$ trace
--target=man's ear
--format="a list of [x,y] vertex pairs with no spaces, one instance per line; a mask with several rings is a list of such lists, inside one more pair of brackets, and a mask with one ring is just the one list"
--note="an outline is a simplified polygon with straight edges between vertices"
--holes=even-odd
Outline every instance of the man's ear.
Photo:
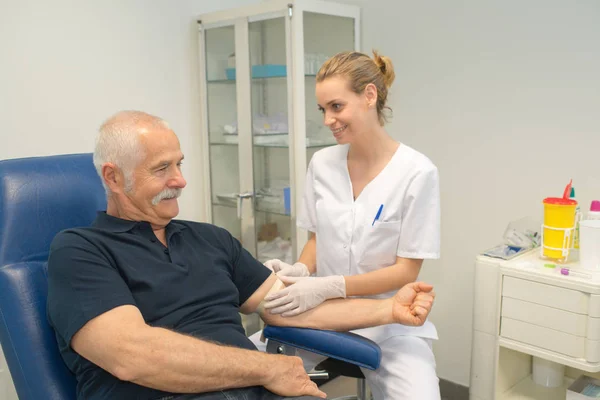
[[372,108],[376,106],[378,96],[377,95],[377,90],[376,86],[372,83],[369,83],[365,88],[364,93],[367,103],[370,108]]
[[114,164],[109,162],[102,165],[102,178],[104,182],[109,189],[111,193],[122,193],[124,186],[124,177],[120,169]]

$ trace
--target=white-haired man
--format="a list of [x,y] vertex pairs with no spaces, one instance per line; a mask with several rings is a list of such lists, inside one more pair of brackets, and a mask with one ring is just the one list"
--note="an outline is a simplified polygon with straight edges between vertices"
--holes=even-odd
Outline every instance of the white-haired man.
[[251,257],[227,231],[212,225],[174,219],[179,211],[177,199],[186,183],[181,171],[183,157],[177,137],[163,120],[142,112],[126,111],[109,118],[100,129],[93,160],[107,192],[107,211],[99,213],[92,227],[66,230],[58,234],[52,244],[48,267],[48,318],[55,331],[63,359],[78,379],[78,399],[204,399],[280,399],[295,396],[325,397],[305,372],[300,358],[259,353],[244,333],[238,313],[258,312],[268,324],[346,330],[389,323],[423,324],[433,304],[432,286],[422,283],[408,284],[392,300],[334,299],[298,316],[286,318],[266,312],[261,307],[262,299],[282,285],[275,274]]

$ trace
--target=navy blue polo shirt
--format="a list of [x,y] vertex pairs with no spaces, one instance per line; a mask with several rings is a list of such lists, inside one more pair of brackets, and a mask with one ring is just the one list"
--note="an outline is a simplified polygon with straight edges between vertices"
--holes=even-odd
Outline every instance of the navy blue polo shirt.
[[133,305],[139,309],[148,325],[165,328],[200,338],[246,349],[256,349],[242,328],[239,308],[260,286],[268,277],[271,272],[242,248],[241,244],[224,229],[208,224],[174,220],[166,227],[167,247],[157,240],[149,223],[123,220],[100,212],[91,227],[71,229],[60,232],[52,242],[48,264],[48,319],[54,329],[63,359],[78,379],[78,399],[154,399],[169,395],[164,392],[122,381],[77,354],[70,346],[71,339],[88,321],[118,306]]

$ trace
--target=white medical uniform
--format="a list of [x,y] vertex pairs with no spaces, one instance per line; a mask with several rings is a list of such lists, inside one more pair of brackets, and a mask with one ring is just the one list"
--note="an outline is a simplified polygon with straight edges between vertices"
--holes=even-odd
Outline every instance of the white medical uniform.
[[[304,199],[297,221],[298,226],[316,233],[317,241],[317,276],[362,274],[394,264],[397,256],[406,258],[427,259],[440,258],[440,211],[439,180],[437,168],[427,157],[402,143],[387,165],[363,190],[355,200],[347,165],[348,145],[339,145],[320,150],[313,156],[307,172]],[[376,400],[436,400],[440,398],[438,379],[435,372],[435,362],[430,341],[438,338],[434,324],[428,321],[422,327],[413,327],[394,324],[352,331],[378,343],[382,350],[381,367],[376,371],[362,369]],[[369,297],[384,298],[393,296],[396,291]],[[319,361],[313,357],[311,365]]]

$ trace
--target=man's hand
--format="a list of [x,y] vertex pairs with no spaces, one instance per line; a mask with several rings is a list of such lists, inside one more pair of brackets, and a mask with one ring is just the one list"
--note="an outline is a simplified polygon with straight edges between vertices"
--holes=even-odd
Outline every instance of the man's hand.
[[275,355],[273,357],[274,362],[270,369],[273,373],[273,375],[264,386],[268,390],[278,395],[286,397],[309,396],[315,396],[321,398],[326,398],[326,394],[318,389],[317,385],[309,378],[303,366],[302,359],[298,357]]
[[432,285],[421,282],[413,282],[406,285],[399,290],[393,298],[392,314],[395,322],[411,326],[420,326],[424,324],[428,315],[431,310],[435,296]]
[[300,314],[317,306],[327,299],[338,298],[346,298],[346,291],[345,280],[343,276],[313,277],[289,277],[281,276],[280,279],[286,285],[292,284],[284,289],[265,297],[265,303],[264,308],[269,310],[273,314],[282,314],[283,317],[290,317]]
[[273,259],[265,262],[264,265],[270,269],[274,272],[280,277],[286,276],[291,277],[303,277],[311,275],[306,265],[300,262],[296,262],[295,264],[291,265],[284,262],[278,259]]

